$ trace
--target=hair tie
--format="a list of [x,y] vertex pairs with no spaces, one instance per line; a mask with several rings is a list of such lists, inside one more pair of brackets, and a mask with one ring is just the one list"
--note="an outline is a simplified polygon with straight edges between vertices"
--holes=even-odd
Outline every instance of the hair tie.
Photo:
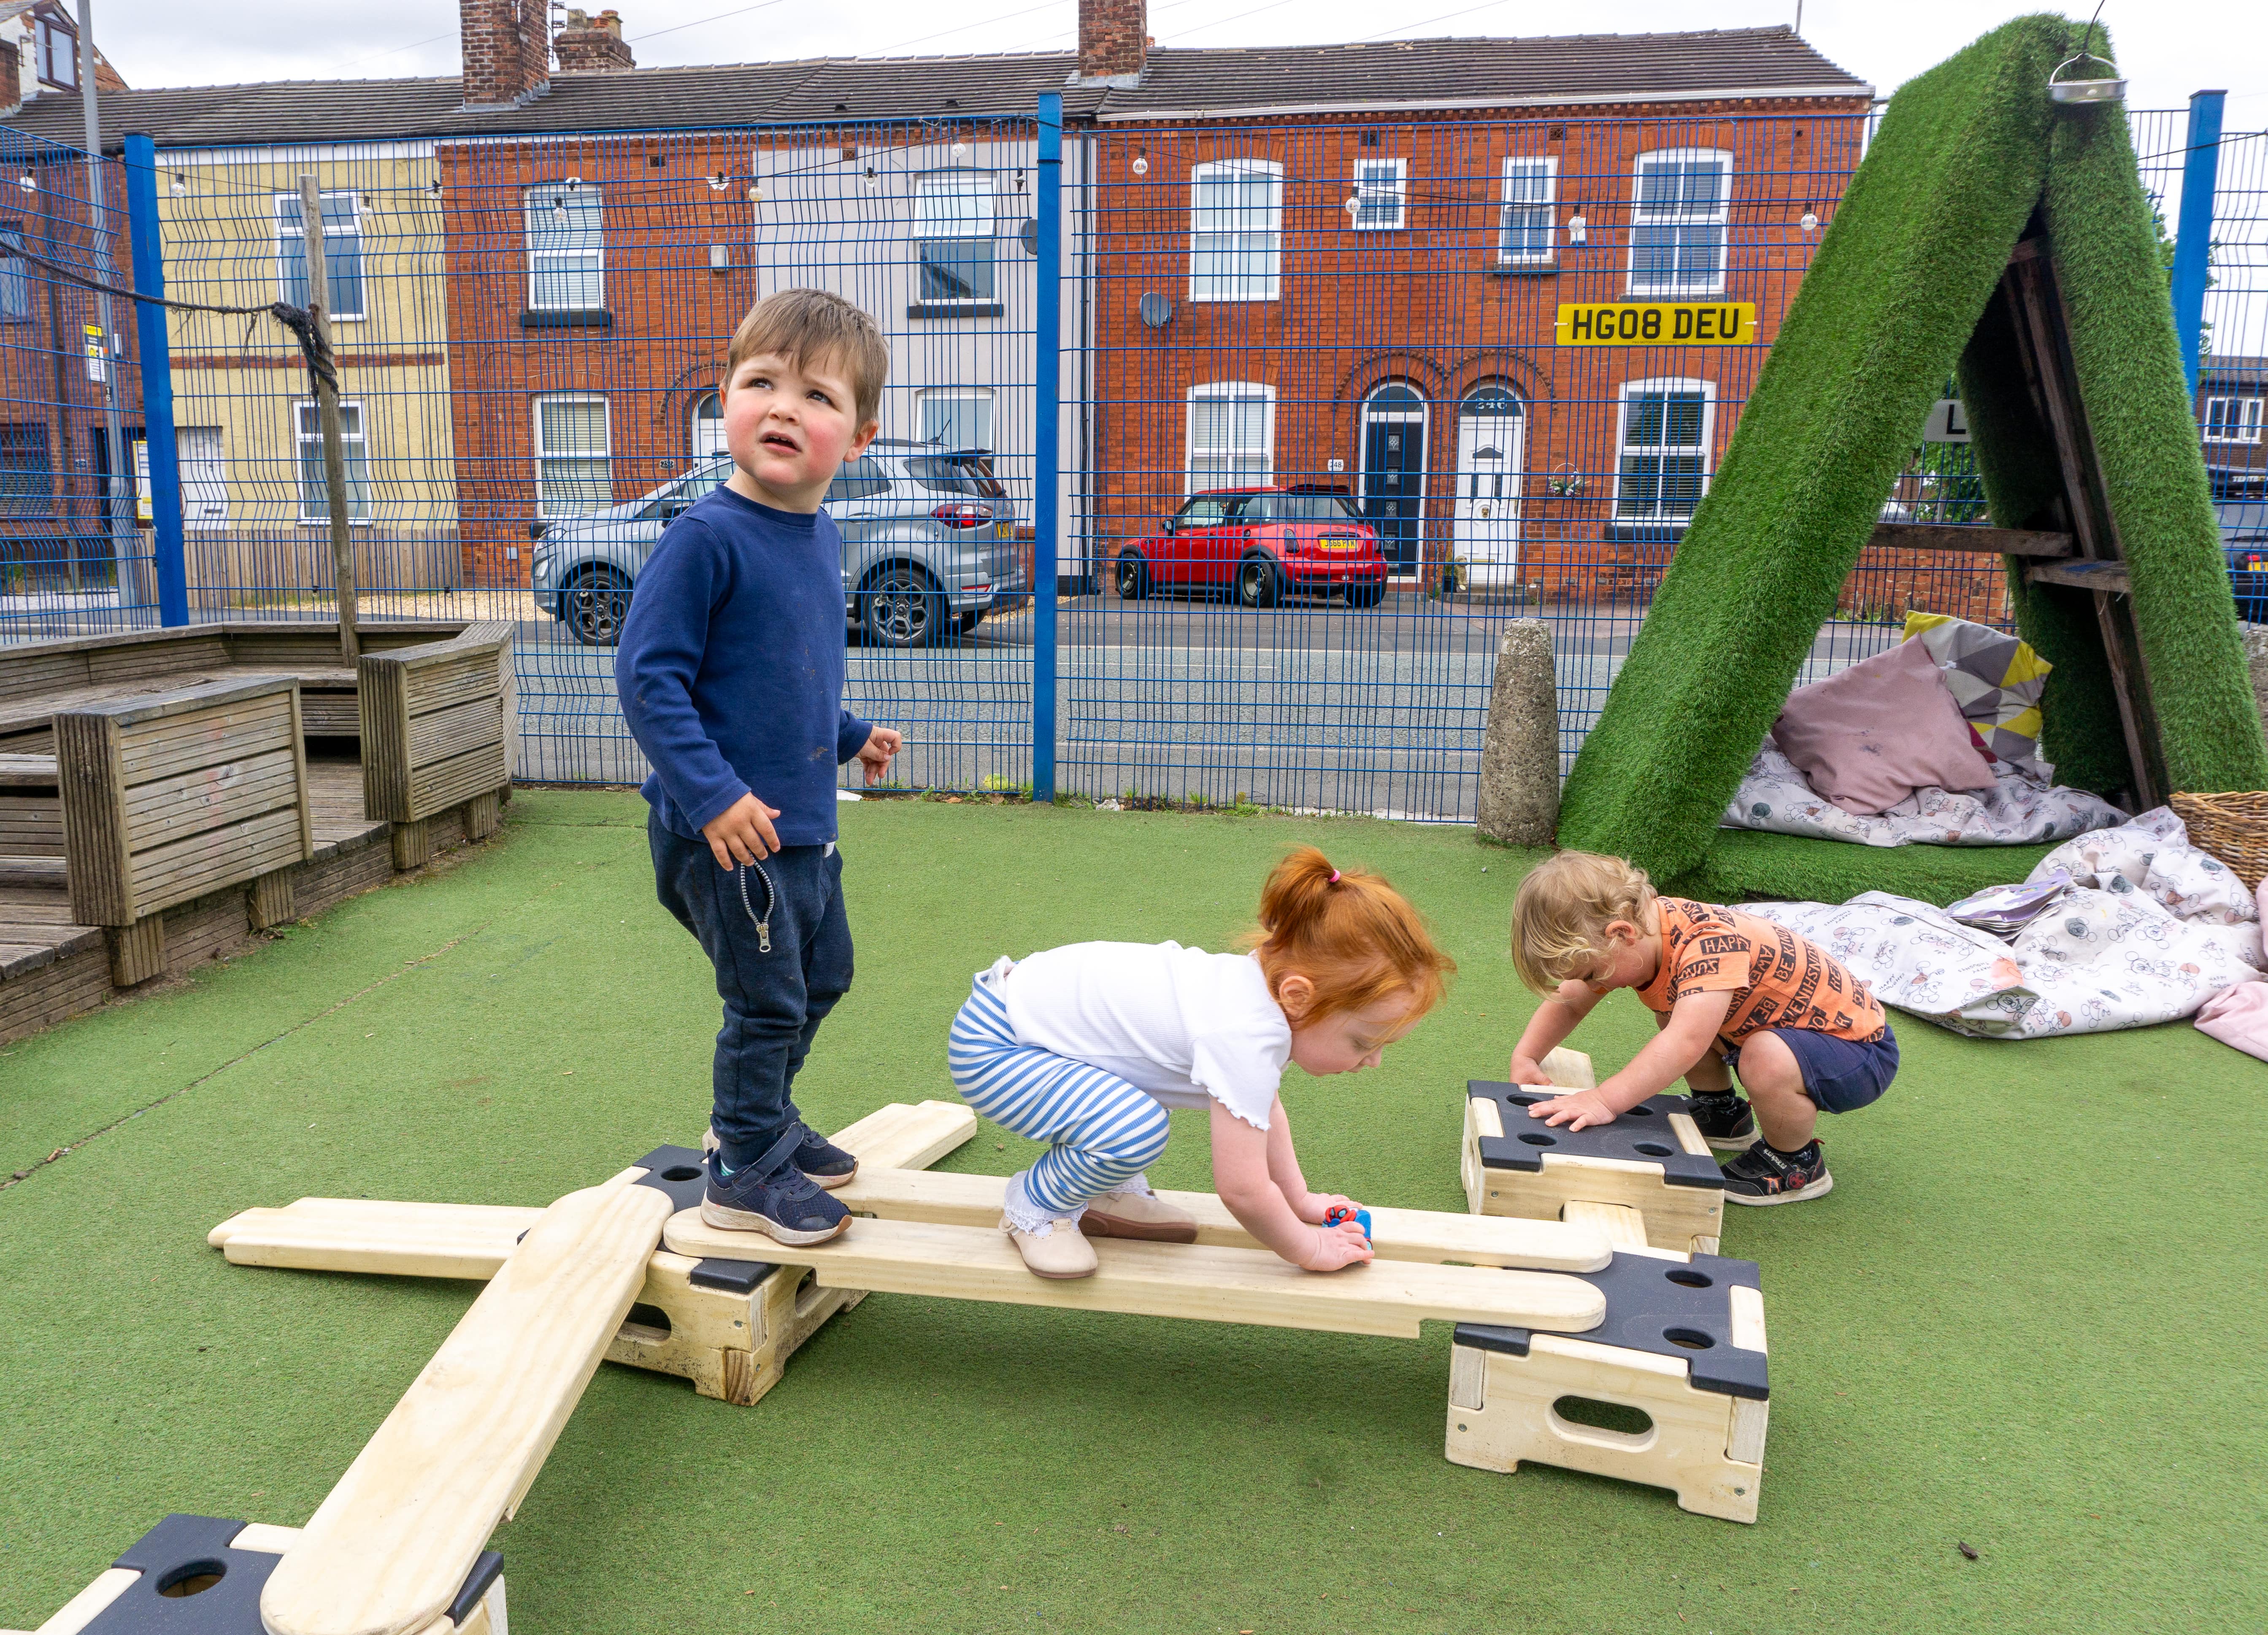
[[1330,875],[1329,883],[1335,884],[1339,882],[1341,879],[1340,872],[1334,869]]

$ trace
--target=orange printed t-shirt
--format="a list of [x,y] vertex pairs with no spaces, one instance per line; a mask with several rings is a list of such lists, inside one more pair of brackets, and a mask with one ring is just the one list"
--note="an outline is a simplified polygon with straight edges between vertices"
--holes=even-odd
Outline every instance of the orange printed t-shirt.
[[1735,910],[1668,896],[1657,897],[1663,946],[1660,966],[1653,982],[1637,991],[1643,1003],[1658,1013],[1668,1013],[1678,999],[1696,993],[1722,991],[1734,995],[1719,1036],[1733,1044],[1764,1028],[1813,1030],[1858,1042],[1871,1039],[1886,1025],[1885,1013],[1868,990],[1844,966],[1818,945],[1783,926]]

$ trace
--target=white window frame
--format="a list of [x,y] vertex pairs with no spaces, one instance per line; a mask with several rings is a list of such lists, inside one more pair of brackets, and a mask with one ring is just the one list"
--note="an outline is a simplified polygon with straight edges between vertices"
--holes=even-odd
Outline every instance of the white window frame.
[[[998,242],[999,218],[998,179],[992,171],[969,166],[949,166],[922,172],[914,178],[912,232],[915,249],[916,300],[925,307],[977,307],[1000,304],[1000,274]],[[931,296],[923,287],[923,246],[930,242],[982,243],[986,247],[990,291],[962,295]],[[948,233],[931,232],[930,201],[934,195],[981,201],[983,216],[982,231]]]
[[[1668,298],[1712,297],[1724,293],[1729,259],[1729,220],[1735,160],[1731,151],[1711,148],[1671,148],[1641,152],[1634,163],[1630,224],[1630,256],[1626,275],[1627,293]],[[1665,225],[1682,227],[1714,227],[1719,234],[1713,276],[1706,284],[1677,282],[1640,283],[1638,270],[1640,230]],[[1666,163],[1690,163],[1700,159],[1721,162],[1723,186],[1715,211],[1705,217],[1687,214],[1683,208],[1667,217],[1649,217],[1641,201],[1647,171]]]
[[[359,400],[342,400],[338,405],[341,420],[342,453],[349,500],[349,520],[351,526],[370,526],[374,520],[375,504],[367,426],[363,418],[364,405]],[[313,449],[317,469],[322,469],[320,423],[317,401],[311,398],[294,400],[294,482],[298,521],[303,525],[328,523],[328,493],[320,490],[314,495],[321,509],[310,511],[310,490],[306,480],[309,447]],[[357,468],[362,507],[358,515],[355,508]],[[350,415],[355,427],[350,432],[346,427]]]
[[[230,526],[225,430],[220,426],[175,426],[176,447],[186,529],[195,531],[225,531]],[[191,438],[209,432],[214,454],[210,462],[190,458]]]
[[982,438],[961,446],[996,448],[992,435],[997,424],[998,401],[993,388],[982,387],[950,387],[922,389],[915,393],[915,405],[917,440],[928,443],[926,406],[933,401],[982,404],[985,434]]
[[[691,458],[696,461],[703,461],[729,452],[725,438],[721,393],[712,390],[696,394],[688,412],[688,447]],[[715,425],[715,447],[703,448],[702,429],[705,421]],[[704,416],[702,411],[704,405],[713,402],[718,405],[718,414],[713,416]]]
[[[1503,159],[1499,210],[1497,229],[1496,263],[1499,266],[1549,266],[1556,263],[1557,157],[1549,155],[1513,155]],[[1513,254],[1509,247],[1511,233],[1510,218],[1513,210],[1543,211],[1543,247],[1540,254]],[[1533,176],[1540,167],[1544,182],[1542,198],[1513,198],[1514,176]]]
[[[589,515],[615,503],[613,496],[611,401],[604,393],[565,392],[538,394],[531,401],[532,431],[537,518],[556,520]],[[606,468],[602,499],[585,509],[552,509],[548,505],[544,469],[547,460],[586,460],[593,457],[581,453],[550,453],[545,444],[545,409],[551,405],[571,403],[596,403],[601,407],[604,434],[601,454]]]
[[[571,188],[564,180],[530,187],[523,191],[523,240],[526,260],[528,311],[594,312],[607,310],[607,273],[604,244],[604,206],[602,191],[597,184],[583,180]],[[548,201],[564,192],[589,198],[595,215],[591,246],[570,250],[536,248],[538,209],[550,209]],[[595,299],[547,303],[537,298],[541,276],[562,270],[587,270],[596,277]]]
[[[336,310],[327,314],[333,321],[360,321],[365,316],[368,281],[364,263],[360,194],[352,188],[324,189],[319,195],[319,211],[331,200],[344,199],[350,203],[350,220],[334,228],[326,211],[322,232],[328,264],[329,239],[334,237],[354,241],[357,306],[354,311]],[[284,215],[287,204],[297,212],[301,198],[296,192],[273,194],[273,214],[276,236],[276,285],[279,299],[289,301],[286,245],[298,247],[304,257],[303,226],[296,219],[287,225]],[[326,290],[335,303],[337,291]]]
[[[2260,444],[2263,440],[2264,416],[2268,416],[2268,399],[2259,394],[2217,394],[2203,399],[2199,420],[2203,442],[2228,444]],[[2217,409],[2222,430],[2213,430]]]
[[[1390,232],[1405,230],[1408,198],[1408,159],[1400,156],[1359,157],[1354,163],[1351,182],[1352,196],[1358,207],[1351,215],[1351,230],[1358,232]],[[1375,189],[1383,196],[1382,178],[1375,174],[1366,178],[1365,172],[1390,171],[1391,219],[1368,219],[1368,189]]]
[[[1713,424],[1717,394],[1714,381],[1691,378],[1660,378],[1626,381],[1618,388],[1616,441],[1614,446],[1614,493],[1609,521],[1616,525],[1681,525],[1690,520],[1692,510],[1674,516],[1662,512],[1658,473],[1653,515],[1626,514],[1623,507],[1624,460],[1633,450],[1629,439],[1631,401],[1637,395],[1657,394],[1699,394],[1703,401],[1697,444],[1674,446],[1678,453],[1698,452],[1701,483],[1693,501],[1695,511],[1707,493],[1713,476]],[[1669,453],[1673,446],[1666,444],[1652,446],[1658,455]]]
[[[1196,165],[1190,171],[1190,244],[1188,298],[1194,304],[1270,301],[1280,299],[1284,168],[1278,162],[1253,158],[1232,158]],[[1265,230],[1236,229],[1226,232],[1201,228],[1197,196],[1204,183],[1229,176],[1263,180],[1270,185]],[[1241,267],[1226,277],[1199,273],[1199,257],[1207,252],[1207,239],[1239,238],[1249,231],[1266,231],[1270,242],[1251,270]],[[1233,253],[1241,257],[1245,254],[1241,244]]]
[[[1265,487],[1274,482],[1277,395],[1275,387],[1256,381],[1216,381],[1192,386],[1187,393],[1184,433],[1184,497],[1220,487]],[[1197,440],[1199,401],[1213,400],[1245,401],[1256,398],[1262,403],[1262,440],[1260,446],[1228,445],[1199,449]],[[1258,474],[1233,482],[1197,482],[1197,467],[1200,453],[1214,458],[1239,458],[1256,450],[1263,462]]]

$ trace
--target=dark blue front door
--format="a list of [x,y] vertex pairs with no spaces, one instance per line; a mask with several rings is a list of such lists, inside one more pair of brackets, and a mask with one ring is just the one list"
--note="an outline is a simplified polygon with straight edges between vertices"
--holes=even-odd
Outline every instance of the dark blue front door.
[[1396,573],[1414,573],[1421,556],[1421,522],[1425,472],[1424,422],[1421,416],[1388,412],[1366,417],[1362,505],[1363,513],[1378,533],[1380,549]]

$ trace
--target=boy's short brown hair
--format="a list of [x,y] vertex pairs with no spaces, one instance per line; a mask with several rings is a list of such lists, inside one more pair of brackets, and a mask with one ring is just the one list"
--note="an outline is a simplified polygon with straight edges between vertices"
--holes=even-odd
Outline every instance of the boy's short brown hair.
[[889,358],[887,343],[873,318],[859,307],[835,294],[816,289],[799,288],[778,291],[758,301],[742,320],[730,342],[719,396],[726,395],[734,371],[750,356],[773,353],[801,367],[837,364],[848,373],[852,389],[856,423],[861,426],[878,420],[880,393],[887,375]]
[[1564,982],[1586,973],[1605,954],[1605,927],[1620,919],[1643,926],[1645,911],[1656,895],[1646,873],[1621,858],[1565,850],[1537,866],[1523,880],[1516,894],[1512,917],[1511,947],[1515,968],[1525,985],[1548,997]]

